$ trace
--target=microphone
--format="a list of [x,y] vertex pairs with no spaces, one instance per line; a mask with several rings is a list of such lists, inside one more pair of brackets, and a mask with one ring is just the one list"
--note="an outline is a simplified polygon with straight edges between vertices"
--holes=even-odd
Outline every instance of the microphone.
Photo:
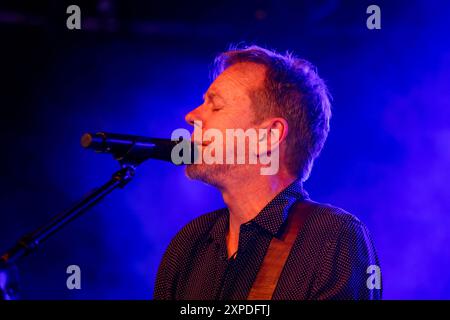
[[[192,161],[193,154],[191,151],[193,147],[191,142],[185,139],[174,140],[168,139],[143,137],[134,135],[100,132],[97,133],[85,133],[81,138],[81,143],[82,147],[93,150],[100,153],[111,153],[116,160],[124,163],[139,164],[148,159],[155,159],[167,161],[177,164],[183,164],[179,161],[172,160],[172,150],[177,144],[181,152],[176,153],[175,156],[184,160]],[[188,155],[184,154],[189,151]]]

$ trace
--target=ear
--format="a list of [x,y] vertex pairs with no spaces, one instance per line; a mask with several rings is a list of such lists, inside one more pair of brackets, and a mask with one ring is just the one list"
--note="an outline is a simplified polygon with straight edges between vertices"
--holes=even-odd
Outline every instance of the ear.
[[267,120],[262,123],[259,129],[258,136],[258,156],[271,153],[280,148],[280,144],[286,139],[288,132],[288,123],[284,118],[278,117],[276,118],[272,118]]

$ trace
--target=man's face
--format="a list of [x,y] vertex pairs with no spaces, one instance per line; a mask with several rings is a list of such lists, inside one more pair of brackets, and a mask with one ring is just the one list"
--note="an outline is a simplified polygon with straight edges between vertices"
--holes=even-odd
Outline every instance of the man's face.
[[[186,115],[186,121],[195,127],[192,139],[203,156],[207,153],[212,139],[205,139],[204,133],[209,129],[215,129],[221,132],[223,137],[226,137],[226,129],[241,129],[245,130],[255,127],[255,118],[254,107],[250,94],[254,91],[263,86],[265,75],[265,68],[259,64],[245,62],[236,64],[231,66],[221,73],[210,86],[204,96],[204,102]],[[220,164],[210,164],[200,163],[200,164],[187,165],[186,172],[190,178],[201,180],[209,184],[217,186],[225,179],[231,177],[233,173],[237,173],[237,167],[244,165]],[[194,125],[194,121],[201,121],[202,129]],[[202,141],[198,141],[198,137],[202,137]],[[224,140],[223,145],[224,150],[226,149]],[[226,153],[230,150],[224,152],[224,158]]]

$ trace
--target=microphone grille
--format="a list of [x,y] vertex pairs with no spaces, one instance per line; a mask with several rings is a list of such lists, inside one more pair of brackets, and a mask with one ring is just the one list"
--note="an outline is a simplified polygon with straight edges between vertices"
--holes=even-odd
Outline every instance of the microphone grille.
[[87,148],[89,148],[93,140],[93,138],[91,134],[90,133],[86,133],[81,137],[81,141],[80,142],[82,147]]

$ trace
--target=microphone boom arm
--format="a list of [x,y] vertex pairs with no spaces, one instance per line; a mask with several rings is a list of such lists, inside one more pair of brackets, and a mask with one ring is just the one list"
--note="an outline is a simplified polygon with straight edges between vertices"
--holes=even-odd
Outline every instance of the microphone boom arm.
[[71,207],[55,216],[46,224],[32,232],[22,237],[15,245],[0,256],[0,300],[8,300],[18,298],[16,280],[5,278],[16,269],[16,264],[19,260],[38,248],[41,244],[66,225],[80,216],[117,188],[122,188],[130,182],[134,176],[136,167],[145,160],[151,158],[169,161],[167,158],[172,147],[179,142],[166,139],[160,139],[148,138],[150,141],[143,141],[140,137],[128,135],[124,137],[135,137],[140,139],[130,144],[130,140],[126,140],[123,144],[124,148],[117,148],[117,139],[113,142],[116,149],[111,152],[108,148],[108,141],[113,138],[121,137],[122,135],[107,134],[109,140],[105,139],[104,133],[99,133],[95,135],[89,134],[82,135],[81,143],[84,148],[93,148],[100,152],[108,152],[113,153],[115,159],[119,161],[121,169],[114,173],[111,179],[98,188],[92,190]]
[[123,166],[121,169],[113,174],[112,178],[99,188],[94,189],[71,207],[55,216],[47,224],[24,236],[8,251],[1,255],[0,260],[0,269],[4,269],[14,264],[20,259],[35,250],[38,246],[63,227],[81,215],[96,204],[115,189],[119,187],[124,187],[133,178],[135,170],[133,166]]

